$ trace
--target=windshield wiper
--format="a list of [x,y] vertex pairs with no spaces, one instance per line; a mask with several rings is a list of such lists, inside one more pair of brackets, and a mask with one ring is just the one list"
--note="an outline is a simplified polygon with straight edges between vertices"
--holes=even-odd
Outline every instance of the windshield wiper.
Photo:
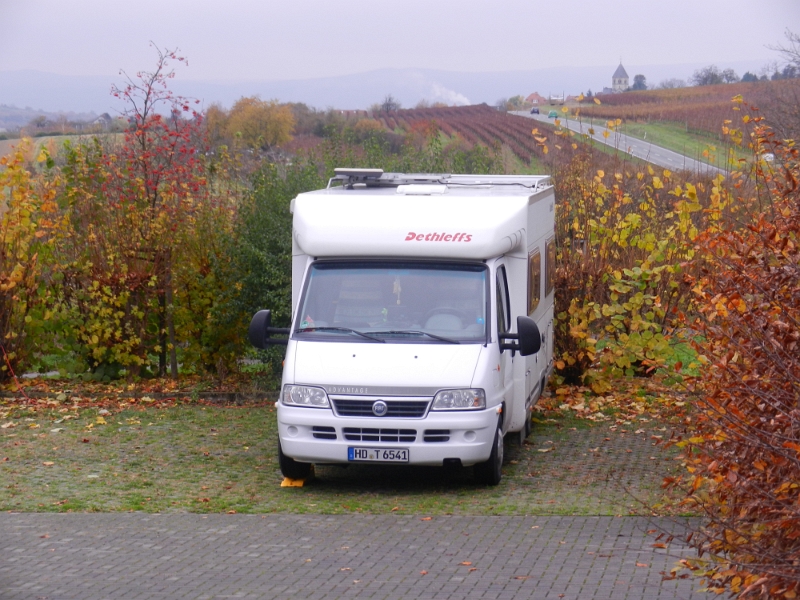
[[328,326],[315,326],[295,330],[295,333],[319,331],[338,331],[355,334],[365,338],[376,342],[385,343],[385,340],[377,338],[354,329],[342,327]]
[[457,344],[461,343],[457,340],[422,331],[414,330],[392,330],[390,331],[385,331],[371,332],[375,335],[404,334],[418,335],[422,335],[430,337],[434,339],[448,343]]

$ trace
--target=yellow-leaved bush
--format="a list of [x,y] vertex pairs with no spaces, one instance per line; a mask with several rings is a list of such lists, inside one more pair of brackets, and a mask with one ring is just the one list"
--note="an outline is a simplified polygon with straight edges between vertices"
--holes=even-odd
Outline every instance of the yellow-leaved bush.
[[693,268],[694,240],[699,230],[729,215],[730,197],[722,176],[710,177],[695,176],[693,182],[678,177],[668,170],[620,162],[605,170],[596,170],[597,163],[587,154],[579,155],[555,173],[557,205],[556,336],[556,372],[558,377],[571,383],[587,383],[599,394],[610,388],[609,378],[624,375],[647,375],[672,362],[674,346],[681,340],[674,328],[675,317],[686,308],[689,297],[684,277],[686,269]]
[[[26,323],[31,321],[30,311],[38,299],[38,279],[40,272],[40,252],[45,251],[50,234],[57,226],[55,197],[58,179],[42,174],[35,177],[27,167],[25,158],[31,148],[30,141],[24,140],[11,155],[0,158],[0,381],[9,378],[23,360],[25,351]],[[35,161],[47,169],[53,165],[47,151],[42,150]]]

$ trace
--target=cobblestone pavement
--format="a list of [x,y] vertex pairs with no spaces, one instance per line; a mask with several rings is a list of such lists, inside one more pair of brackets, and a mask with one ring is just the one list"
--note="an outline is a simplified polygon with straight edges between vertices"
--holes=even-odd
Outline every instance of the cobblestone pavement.
[[349,515],[327,515],[63,514],[0,513],[0,599],[86,600],[109,599],[190,598],[194,599],[249,598],[504,599],[518,598],[579,600],[590,599],[705,599],[692,580],[661,581],[660,571],[669,570],[681,555],[692,553],[674,540],[667,550],[652,548],[654,538],[646,530],[663,529],[679,534],[682,524],[672,519],[637,517],[554,517],[443,516]]

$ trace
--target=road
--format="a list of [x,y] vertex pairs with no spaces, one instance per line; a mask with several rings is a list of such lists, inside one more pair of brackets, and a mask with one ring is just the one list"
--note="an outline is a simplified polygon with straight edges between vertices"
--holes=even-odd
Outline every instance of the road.
[[[681,154],[636,138],[608,129],[602,125],[593,125],[577,120],[560,117],[559,121],[561,126],[581,134],[587,135],[596,141],[618,149],[643,160],[672,171],[685,170],[715,175],[721,173],[726,174],[725,170],[702,162]],[[553,125],[555,119],[546,117],[547,109],[540,114],[531,114],[526,111],[514,111],[510,113],[522,116]],[[607,131],[608,138],[602,134]]]
[[663,529],[679,535],[685,525],[675,519],[639,517],[554,517],[346,515],[96,514],[1,513],[0,518],[0,600],[124,600],[145,599],[296,598],[311,599],[364,598],[391,600],[535,599],[540,600],[684,600],[709,598],[692,579],[662,581],[661,572],[668,572],[679,559],[694,554],[675,539],[666,549],[654,548],[654,531]]

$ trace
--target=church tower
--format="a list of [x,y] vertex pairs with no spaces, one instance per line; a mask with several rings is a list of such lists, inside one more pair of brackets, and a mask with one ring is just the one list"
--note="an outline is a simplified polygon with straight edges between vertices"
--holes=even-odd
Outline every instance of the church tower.
[[612,88],[613,92],[621,92],[627,90],[629,87],[629,77],[621,62],[612,77]]

